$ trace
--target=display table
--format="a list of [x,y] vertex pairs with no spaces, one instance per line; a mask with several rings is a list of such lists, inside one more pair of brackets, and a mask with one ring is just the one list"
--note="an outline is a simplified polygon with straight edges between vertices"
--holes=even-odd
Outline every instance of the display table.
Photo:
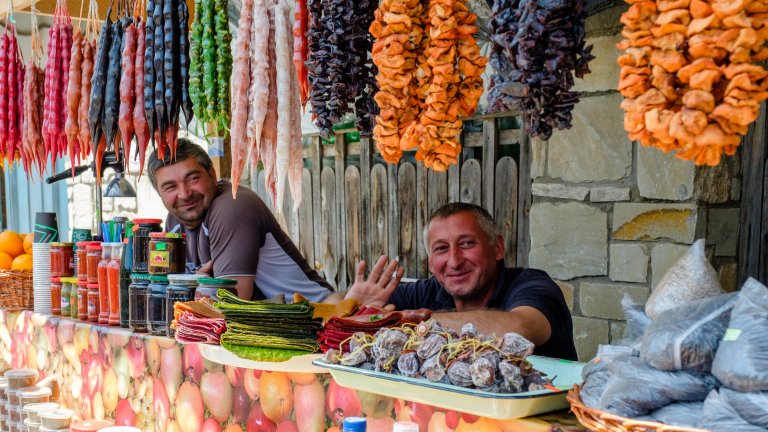
[[[339,431],[334,425],[345,416],[364,416],[368,418],[368,431],[390,432],[395,420],[407,420],[419,423],[421,431],[464,431],[543,432],[553,430],[586,431],[573,416],[563,411],[525,419],[495,420],[379,395],[374,387],[367,391],[353,390],[338,385],[326,371],[306,362],[275,364],[250,362],[193,344],[183,345],[170,338],[147,336],[116,327],[106,327],[80,321],[34,313],[0,310],[0,358],[14,368],[34,368],[40,370],[40,378],[55,376],[60,384],[60,403],[76,411],[78,419],[101,418],[114,419],[118,425],[136,426],[147,432],[178,432]],[[217,362],[217,354],[226,357]]]

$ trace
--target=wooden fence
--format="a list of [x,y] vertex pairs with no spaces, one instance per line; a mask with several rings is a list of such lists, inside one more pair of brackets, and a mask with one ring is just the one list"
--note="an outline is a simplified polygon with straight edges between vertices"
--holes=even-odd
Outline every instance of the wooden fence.
[[[315,135],[305,137],[302,203],[297,213],[292,212],[293,201],[288,194],[282,213],[279,217],[304,256],[338,289],[345,289],[354,282],[355,267],[361,259],[369,263],[375,262],[380,255],[398,256],[407,277],[425,277],[429,274],[426,251],[422,239],[424,223],[432,212],[445,203],[459,201],[482,205],[492,214],[503,232],[506,244],[506,264],[525,265],[528,253],[527,218],[523,217],[529,206],[530,186],[528,138],[518,129],[500,130],[500,118],[486,117],[477,119],[482,125],[482,132],[465,131],[462,135],[463,150],[460,164],[453,166],[446,173],[436,173],[415,162],[411,151],[396,165],[383,163],[371,140],[363,138],[358,142],[346,143],[345,136],[349,131],[337,131],[334,144],[328,144]],[[251,179],[251,186],[267,203],[263,171]]]

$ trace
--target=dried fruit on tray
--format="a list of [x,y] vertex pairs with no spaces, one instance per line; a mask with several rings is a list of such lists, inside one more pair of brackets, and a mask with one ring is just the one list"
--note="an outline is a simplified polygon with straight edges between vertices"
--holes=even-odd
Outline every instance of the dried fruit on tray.
[[408,324],[398,327],[382,328],[373,335],[367,334],[363,331],[355,333],[339,344],[340,350],[333,349],[326,352],[324,362],[352,366],[450,384],[466,388],[473,388],[496,393],[513,393],[551,388],[553,382],[542,373],[534,369],[525,358],[533,352],[534,347],[532,343],[516,333],[508,333],[500,338],[477,334],[473,324],[466,324],[460,334],[444,328],[433,319],[416,324]]

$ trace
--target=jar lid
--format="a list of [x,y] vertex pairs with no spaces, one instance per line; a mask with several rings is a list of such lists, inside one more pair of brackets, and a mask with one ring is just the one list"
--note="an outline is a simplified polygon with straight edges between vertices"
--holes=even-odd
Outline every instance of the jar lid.
[[168,277],[164,275],[150,275],[149,277],[149,281],[152,282],[168,283]]
[[87,283],[87,288],[92,289],[90,288],[94,288],[98,289],[99,288],[99,284],[97,283]]
[[169,283],[184,282],[189,283],[193,283],[197,284],[199,280],[204,278],[207,276],[200,274],[183,273],[179,274],[171,274],[167,275]]
[[87,252],[88,251],[101,251],[102,249],[101,244],[99,244],[97,245],[93,244],[86,247]]
[[32,386],[19,389],[17,395],[19,398],[26,397],[40,397],[51,396],[52,391],[49,387],[41,386]]
[[133,220],[134,224],[161,224],[162,220],[161,219],[149,218],[139,218]]
[[198,283],[202,285],[202,284],[209,285],[219,285],[221,286],[236,285],[237,281],[233,279],[217,278],[208,278],[207,277],[198,279]]
[[113,247],[117,246],[121,246],[124,244],[121,242],[106,242],[101,244],[103,245],[101,246]]
[[61,278],[57,277],[51,277],[50,280],[51,283],[61,283]]
[[78,278],[76,277],[62,277],[61,279],[60,277],[61,283],[65,283],[74,284],[78,282]]
[[137,281],[149,281],[150,279],[150,275],[145,273],[132,273],[130,276],[131,279]]
[[74,243],[68,242],[52,242],[50,245],[53,247],[73,247],[74,245]]
[[88,283],[86,278],[86,280],[82,280],[78,279],[77,284],[81,287],[87,287]]
[[169,233],[155,232],[153,233],[149,233],[149,237],[157,239],[157,238],[162,239],[185,239],[186,235],[182,233]]
[[37,371],[33,369],[15,369],[6,371],[4,375],[6,379],[10,380],[21,379],[32,377],[37,377],[38,375]]
[[105,420],[85,420],[72,424],[69,429],[73,432],[95,432],[99,430],[104,428],[113,426],[115,424],[113,422]]
[[38,413],[42,420],[42,418],[54,420],[64,420],[71,419],[74,414],[74,411],[69,409],[57,408],[57,409],[41,411]]
[[31,412],[38,412],[52,410],[59,408],[59,404],[54,402],[46,402],[42,403],[34,403],[28,404],[23,407],[24,411],[28,413]]

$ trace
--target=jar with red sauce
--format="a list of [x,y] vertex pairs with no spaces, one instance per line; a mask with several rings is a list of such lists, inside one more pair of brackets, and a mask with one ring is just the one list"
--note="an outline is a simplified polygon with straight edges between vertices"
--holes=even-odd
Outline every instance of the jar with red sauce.
[[121,243],[110,243],[110,259],[107,266],[107,276],[109,296],[109,309],[108,324],[115,326],[121,325],[121,312],[123,305],[121,305],[121,277],[122,255],[124,245]]
[[109,304],[108,266],[111,259],[112,243],[102,243],[102,251],[101,258],[97,266],[99,293],[99,310],[98,323],[106,325],[108,324],[110,311]]
[[61,315],[61,307],[62,285],[61,281],[59,277],[50,277],[51,297],[51,313],[54,315]]
[[51,277],[68,277],[74,275],[74,243],[55,242],[50,245],[50,263]]
[[[89,311],[88,304],[89,306],[88,293],[88,285],[87,281],[83,280],[78,280],[78,286],[77,291],[78,295],[77,314],[77,318],[83,321],[87,321],[89,318]],[[95,286],[98,288],[98,285]]]
[[80,280],[87,280],[87,247],[94,245],[100,245],[100,242],[85,241],[81,241],[76,243],[77,248],[75,252],[76,256],[76,269],[75,273],[79,281]]
[[86,246],[87,254],[86,260],[87,264],[87,279],[86,279],[89,284],[98,284],[98,265],[101,260],[102,251],[102,247],[100,243]]
[[88,321],[93,322],[98,322],[99,320],[100,293],[99,288],[100,288],[98,283],[87,283],[87,315]]

